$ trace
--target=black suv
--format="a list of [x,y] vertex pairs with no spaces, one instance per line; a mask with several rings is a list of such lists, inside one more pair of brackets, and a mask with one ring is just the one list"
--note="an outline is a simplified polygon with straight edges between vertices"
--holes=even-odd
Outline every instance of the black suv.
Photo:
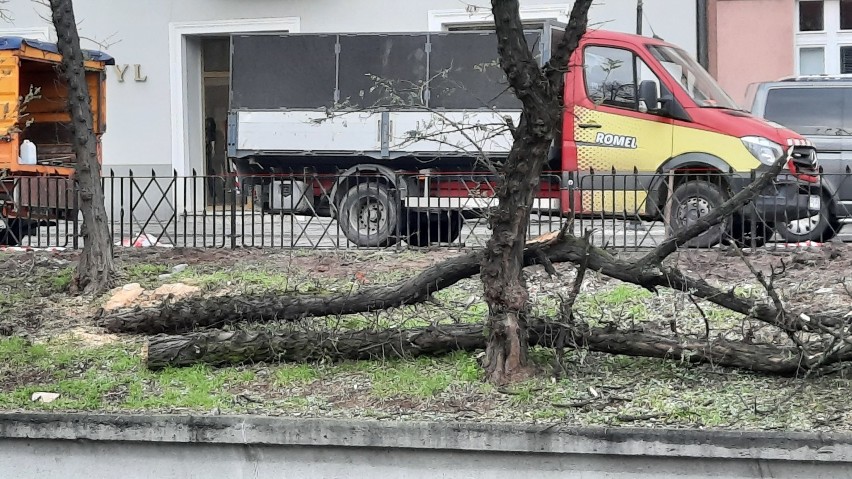
[[822,170],[821,181],[823,198],[821,212],[818,216],[776,225],[776,232],[789,242],[810,241],[826,241],[835,236],[844,223],[852,221],[852,76],[807,76],[757,84],[751,109],[752,114],[787,127],[804,136],[814,143]]

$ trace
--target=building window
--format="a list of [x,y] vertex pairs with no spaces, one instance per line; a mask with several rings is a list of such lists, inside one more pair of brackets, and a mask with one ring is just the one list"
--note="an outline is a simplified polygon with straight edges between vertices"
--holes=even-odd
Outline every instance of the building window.
[[810,31],[824,31],[824,1],[808,1],[799,1],[799,31],[805,32]]
[[841,0],[840,5],[840,30],[852,30],[852,0]]
[[796,46],[795,53],[798,66],[797,74],[804,75],[820,74],[837,75],[843,73],[852,73],[847,46],[852,47],[852,0],[827,0],[821,1],[799,0],[798,5],[799,15],[797,19],[799,31],[795,32]]
[[840,48],[840,74],[852,74],[852,46],[844,46]]
[[799,49],[799,73],[802,75],[817,75],[825,73],[825,55],[824,48],[820,47],[809,47]]

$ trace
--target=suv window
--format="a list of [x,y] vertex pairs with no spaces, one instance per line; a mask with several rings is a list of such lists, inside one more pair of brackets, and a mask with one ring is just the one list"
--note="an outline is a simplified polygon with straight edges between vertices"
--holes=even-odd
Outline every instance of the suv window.
[[841,87],[805,88],[784,88],[770,89],[767,95],[764,116],[768,120],[773,121],[804,135],[852,135],[852,128],[849,123],[852,119],[852,100],[848,100],[852,94],[850,89]]

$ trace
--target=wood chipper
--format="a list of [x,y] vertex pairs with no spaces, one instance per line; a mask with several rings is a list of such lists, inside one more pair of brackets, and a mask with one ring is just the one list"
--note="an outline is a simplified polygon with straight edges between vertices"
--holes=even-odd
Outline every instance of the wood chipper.
[[[74,180],[76,158],[72,143],[71,119],[68,109],[68,90],[60,74],[61,56],[55,44],[18,37],[0,37],[0,245],[17,245],[22,237],[36,233],[39,227],[61,220],[76,218],[77,214]],[[104,52],[84,50],[86,77],[90,96],[94,131],[98,140],[98,155],[100,163],[100,139],[106,128],[106,66],[114,64],[114,59]]]

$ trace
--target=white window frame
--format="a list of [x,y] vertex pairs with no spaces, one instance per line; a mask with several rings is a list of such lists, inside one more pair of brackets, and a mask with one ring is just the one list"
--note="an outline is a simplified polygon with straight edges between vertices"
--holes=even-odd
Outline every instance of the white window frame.
[[169,24],[170,89],[171,127],[172,155],[171,162],[178,175],[189,175],[191,171],[187,123],[187,111],[185,103],[186,87],[185,80],[186,37],[190,36],[241,33],[274,32],[286,31],[293,33],[300,33],[300,17],[282,17],[276,18],[226,20],[191,22],[173,22]]
[[824,6],[823,31],[799,32],[799,0],[797,0],[795,7],[794,22],[793,28],[795,40],[794,50],[795,54],[794,62],[795,74],[800,75],[800,69],[799,50],[804,47],[823,47],[825,55],[825,74],[830,75],[840,74],[840,47],[852,45],[852,30],[840,30],[840,0],[823,0]]
[[46,26],[44,27],[16,28],[4,28],[0,29],[0,36],[7,36],[22,37],[40,41],[49,42],[51,41],[50,28]]
[[[493,22],[493,16],[490,8],[471,6],[465,9],[428,10],[428,25],[429,31],[447,31],[451,26],[475,23]],[[535,21],[555,20],[566,24],[570,18],[571,4],[563,3],[559,4],[535,5],[521,6],[519,11],[522,22]]]
[[827,69],[826,46],[823,44],[799,44],[795,49],[795,71],[801,74],[801,50],[806,49],[813,49],[818,48],[822,49],[823,53],[823,66],[826,71]]

